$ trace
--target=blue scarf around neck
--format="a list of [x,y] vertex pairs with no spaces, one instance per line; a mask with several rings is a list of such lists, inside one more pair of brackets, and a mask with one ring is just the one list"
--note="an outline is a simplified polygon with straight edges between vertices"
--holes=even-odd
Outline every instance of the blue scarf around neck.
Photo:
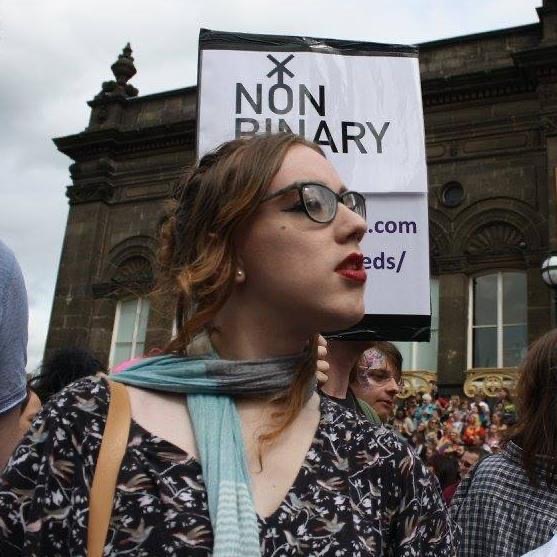
[[185,357],[166,355],[144,359],[110,378],[115,381],[147,389],[187,394],[187,403],[198,448],[203,475],[207,491],[209,513],[214,535],[213,556],[218,557],[260,557],[258,521],[250,488],[250,479],[242,433],[241,421],[233,398],[237,396],[263,396],[284,392],[293,381],[304,358],[303,354],[291,357],[274,358],[269,360],[237,361],[220,360],[214,351],[210,350],[205,354]]

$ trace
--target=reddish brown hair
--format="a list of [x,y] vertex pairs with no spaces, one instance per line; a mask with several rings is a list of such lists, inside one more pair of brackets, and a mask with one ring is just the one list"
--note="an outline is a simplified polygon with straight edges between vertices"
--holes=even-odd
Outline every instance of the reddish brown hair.
[[517,423],[509,429],[505,437],[516,442],[522,448],[522,461],[527,476],[532,486],[538,486],[540,478],[536,465],[536,456],[542,456],[548,459],[545,469],[545,479],[549,486],[557,487],[557,329],[553,329],[532,344],[520,368],[516,394],[518,417]]
[[[236,233],[252,217],[289,150],[296,145],[303,145],[323,154],[320,148],[298,136],[289,133],[238,139],[226,143],[202,158],[199,163],[188,171],[181,183],[169,216],[161,228],[161,241],[160,260],[165,289],[173,292],[177,300],[176,315],[177,337],[166,347],[165,352],[186,355],[188,346],[194,337],[203,330],[211,331],[211,323],[232,292],[237,264],[234,241]],[[311,340],[306,358],[288,392],[274,399],[277,404],[277,429],[261,437],[265,442],[277,436],[293,421],[303,405],[309,385],[314,378],[317,347],[316,338]]]

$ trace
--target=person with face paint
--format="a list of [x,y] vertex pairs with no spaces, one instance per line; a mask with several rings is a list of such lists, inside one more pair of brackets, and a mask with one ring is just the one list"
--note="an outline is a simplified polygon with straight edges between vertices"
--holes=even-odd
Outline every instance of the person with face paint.
[[402,357],[395,345],[389,342],[375,342],[372,347],[364,351],[358,363],[354,368],[350,377],[350,386],[357,397],[371,406],[383,422],[387,421],[393,414],[396,404],[396,397],[403,387],[402,370]]
[[371,423],[382,423],[380,418],[372,406],[357,396],[350,385],[350,378],[357,366],[361,355],[375,341],[358,341],[329,338],[327,345],[327,352],[326,361],[328,365],[326,373],[326,379],[320,387],[321,394],[332,401],[357,414],[368,419]]

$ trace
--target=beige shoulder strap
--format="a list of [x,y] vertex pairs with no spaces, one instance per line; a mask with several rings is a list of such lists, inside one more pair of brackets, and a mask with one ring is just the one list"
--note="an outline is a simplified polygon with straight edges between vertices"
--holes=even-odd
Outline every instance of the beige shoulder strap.
[[108,380],[111,394],[106,423],[90,492],[87,547],[89,557],[102,557],[113,506],[113,501],[118,475],[127,446],[131,418],[129,396],[126,387],[122,384]]

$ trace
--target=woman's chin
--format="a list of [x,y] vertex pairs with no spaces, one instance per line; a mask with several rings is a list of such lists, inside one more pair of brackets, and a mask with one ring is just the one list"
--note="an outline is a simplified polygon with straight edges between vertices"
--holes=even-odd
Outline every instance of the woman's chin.
[[330,319],[327,320],[327,324],[321,328],[321,331],[332,332],[348,329],[361,321],[364,316],[363,304],[361,309],[350,312],[339,312],[332,315]]
[[345,319],[346,323],[345,328],[351,327],[359,323],[363,318],[365,314],[365,309],[363,301],[362,303],[354,307],[352,311],[346,312]]

